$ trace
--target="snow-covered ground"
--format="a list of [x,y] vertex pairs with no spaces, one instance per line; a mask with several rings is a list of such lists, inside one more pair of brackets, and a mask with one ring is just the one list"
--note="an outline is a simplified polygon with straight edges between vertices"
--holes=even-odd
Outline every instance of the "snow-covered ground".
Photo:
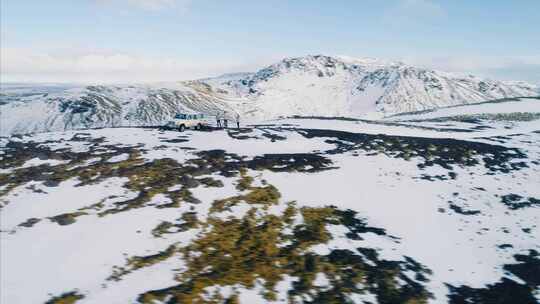
[[[79,303],[172,303],[172,299],[186,299],[186,290],[206,301],[236,297],[242,303],[329,301],[330,294],[352,302],[403,303],[413,301],[436,303],[488,303],[488,298],[507,295],[526,304],[540,301],[538,278],[540,263],[540,120],[511,121],[479,119],[475,121],[430,121],[434,118],[491,113],[538,112],[538,100],[531,99],[506,106],[497,103],[463,108],[452,108],[377,122],[370,121],[303,118],[267,121],[252,128],[183,133],[137,128],[119,128],[47,133],[3,139],[1,148],[0,197],[1,234],[0,275],[0,303],[39,303],[71,297]],[[303,247],[275,255],[271,248],[250,264],[228,264],[227,256],[243,249],[243,238],[236,239],[235,219],[248,223],[272,219],[269,224],[281,221],[279,249],[313,238]],[[299,272],[294,263],[284,268],[282,256],[306,259],[314,256],[315,264]],[[294,206],[302,215],[286,221],[287,206]],[[273,230],[252,231],[258,238],[273,239]],[[360,280],[349,279],[340,267],[352,267]],[[275,271],[279,274],[276,285],[268,286],[273,277],[263,275]],[[393,299],[382,284],[397,288]],[[351,253],[351,258],[337,261],[338,253]],[[323,221],[322,231],[309,220]],[[316,212],[329,212],[326,218],[315,217]],[[209,253],[219,247],[227,254]],[[351,211],[354,218],[338,217]],[[330,239],[317,239],[327,231]],[[208,261],[206,269],[195,261]],[[224,267],[212,275],[212,267]],[[266,296],[273,287],[275,298]],[[269,262],[268,269],[258,263]]]
[[540,98],[517,98],[513,99],[487,102],[483,103],[457,106],[445,107],[414,113],[405,113],[405,114],[388,117],[387,120],[392,121],[422,120],[437,119],[448,117],[465,116],[470,116],[484,114],[501,114],[524,113],[540,113]]

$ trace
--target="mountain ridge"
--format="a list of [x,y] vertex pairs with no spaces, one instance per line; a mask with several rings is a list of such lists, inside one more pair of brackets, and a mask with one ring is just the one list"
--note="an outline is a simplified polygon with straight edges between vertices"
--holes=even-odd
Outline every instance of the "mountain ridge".
[[377,117],[454,105],[466,104],[504,98],[536,96],[540,95],[538,87],[524,82],[506,82],[490,80],[472,76],[457,76],[429,69],[414,67],[401,62],[391,62],[370,58],[333,57],[321,55],[311,55],[302,57],[290,57],[252,73],[231,73],[216,77],[187,81],[150,84],[73,86],[41,92],[33,88],[12,90],[4,87],[0,97],[1,135],[123,125],[140,126],[162,124],[178,112],[201,112],[213,115],[218,112],[239,113],[245,121],[256,121],[287,116],[302,115],[364,117]]

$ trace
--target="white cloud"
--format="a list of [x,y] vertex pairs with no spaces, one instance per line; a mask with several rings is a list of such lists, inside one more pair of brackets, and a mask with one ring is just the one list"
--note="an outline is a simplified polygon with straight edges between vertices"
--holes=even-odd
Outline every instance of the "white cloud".
[[250,62],[243,59],[226,59],[205,60],[190,58],[174,58],[142,56],[125,53],[94,50],[92,52],[86,53],[76,50],[64,51],[60,50],[52,51],[33,51],[29,49],[1,48],[0,67],[1,81],[6,82],[67,82],[100,83],[174,81],[185,80],[208,77],[230,72],[252,71],[272,62],[276,58],[263,58]]
[[479,56],[438,56],[433,57],[425,56],[398,58],[400,60],[412,65],[433,69],[463,74],[470,74],[497,79],[506,80],[523,80],[538,84],[540,83],[540,54],[535,55],[521,56],[491,56],[487,55]]

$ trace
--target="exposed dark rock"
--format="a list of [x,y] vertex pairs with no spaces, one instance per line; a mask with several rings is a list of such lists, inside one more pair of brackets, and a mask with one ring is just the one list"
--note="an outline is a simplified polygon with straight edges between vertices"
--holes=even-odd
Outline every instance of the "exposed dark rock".
[[511,193],[503,196],[501,198],[502,203],[512,210],[516,210],[524,208],[533,207],[539,207],[540,205],[540,200],[532,197],[526,198],[520,195]]
[[41,221],[41,219],[37,218],[29,218],[29,219],[22,223],[17,226],[25,227],[29,228],[34,226],[37,223]]
[[462,215],[476,215],[481,214],[481,211],[477,210],[467,210],[463,208],[462,207],[452,203],[451,201],[449,204],[449,208],[453,210],[455,212]]

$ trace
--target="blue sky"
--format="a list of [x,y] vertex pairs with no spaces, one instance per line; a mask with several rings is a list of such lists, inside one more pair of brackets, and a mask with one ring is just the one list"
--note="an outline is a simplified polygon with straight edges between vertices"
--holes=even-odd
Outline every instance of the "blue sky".
[[500,1],[370,0],[361,1],[273,0],[259,1],[207,0],[1,0],[1,81],[96,82],[167,81],[209,76],[229,71],[254,70],[287,57],[311,54],[343,55],[398,60],[411,64],[453,72],[477,74],[491,78],[525,80],[540,84],[540,0]]

